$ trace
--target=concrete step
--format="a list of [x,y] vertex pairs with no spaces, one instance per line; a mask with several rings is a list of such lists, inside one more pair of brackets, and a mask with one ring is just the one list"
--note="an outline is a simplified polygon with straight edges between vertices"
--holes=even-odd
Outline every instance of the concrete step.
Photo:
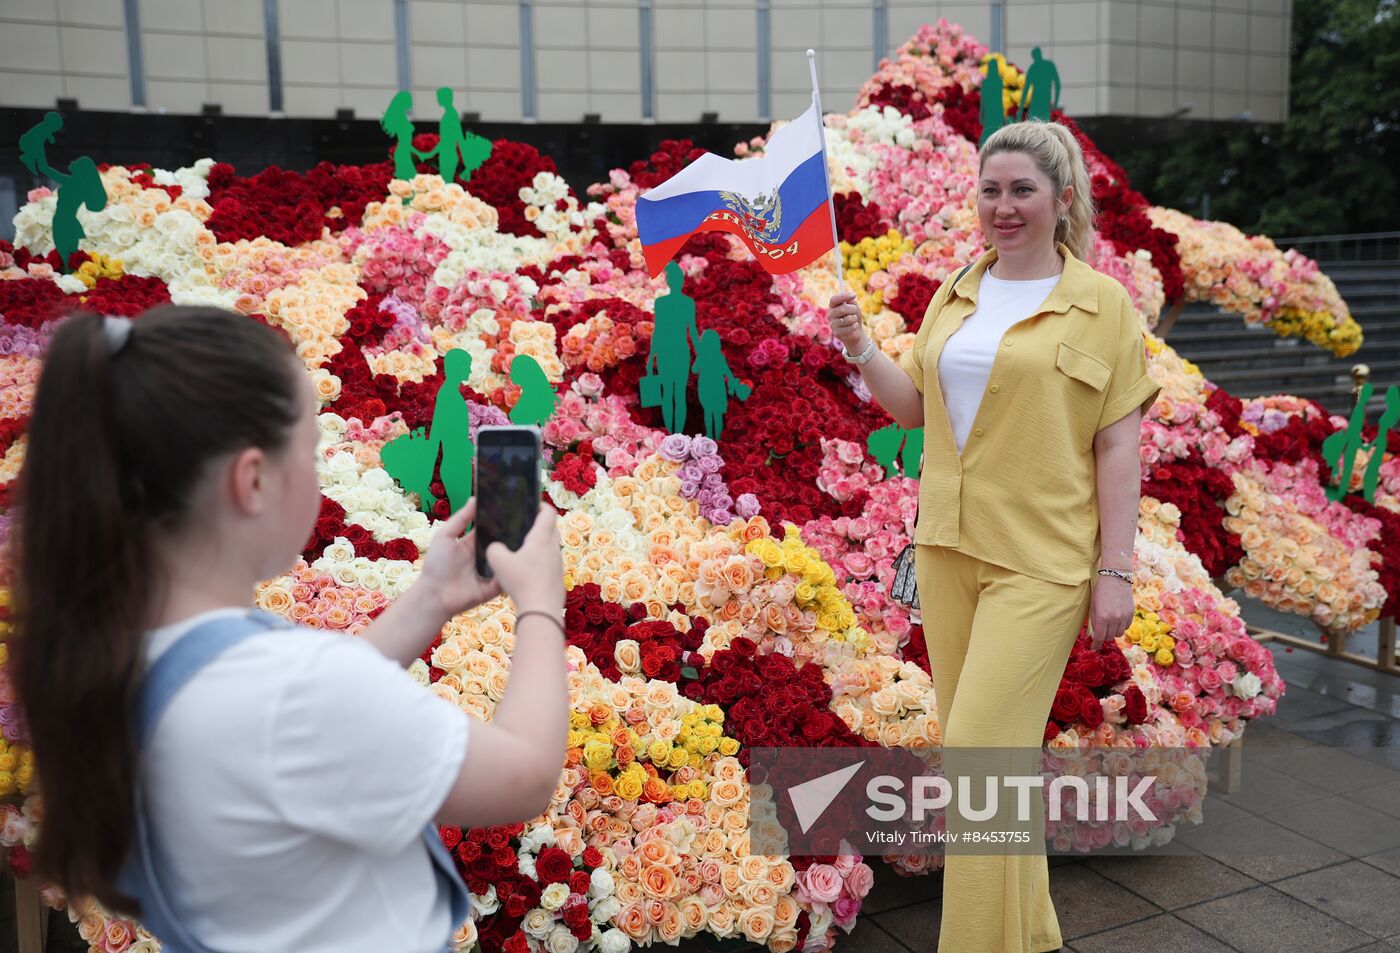
[[[1181,326],[1179,322],[1168,333],[1166,340],[1176,350],[1184,354],[1204,353],[1221,349],[1262,348],[1271,347],[1264,334],[1278,343],[1273,346],[1290,346],[1283,343],[1300,340],[1296,338],[1280,338],[1268,329],[1251,330],[1238,328],[1234,329],[1198,330],[1194,327],[1178,330]],[[1363,348],[1381,342],[1393,342],[1400,347],[1400,314],[1385,323],[1361,322],[1363,330]]]
[[[1306,365],[1285,368],[1276,366],[1253,368],[1241,368],[1223,367],[1214,368],[1206,376],[1214,382],[1229,389],[1229,383],[1275,381],[1288,393],[1294,393],[1293,387],[1325,383],[1330,380],[1350,386],[1350,368],[1354,361],[1349,361],[1328,364]],[[1391,384],[1400,383],[1400,360],[1367,361],[1371,371],[1371,379],[1379,390],[1383,390]]]

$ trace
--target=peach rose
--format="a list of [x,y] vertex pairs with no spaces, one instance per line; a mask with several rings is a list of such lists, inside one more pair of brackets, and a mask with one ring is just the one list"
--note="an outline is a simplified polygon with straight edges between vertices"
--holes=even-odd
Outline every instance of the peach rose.
[[750,908],[743,911],[739,918],[739,927],[746,937],[755,941],[763,941],[770,935],[774,927],[774,915],[772,910],[768,908]]
[[[614,921],[634,942],[641,943],[650,939],[651,925],[648,921],[645,910],[639,901],[626,904],[621,912],[615,917]],[[621,898],[621,892],[617,895]]]

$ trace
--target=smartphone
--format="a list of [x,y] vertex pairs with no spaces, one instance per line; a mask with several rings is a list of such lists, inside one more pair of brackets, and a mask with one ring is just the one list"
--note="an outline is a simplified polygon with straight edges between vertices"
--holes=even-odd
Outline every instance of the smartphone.
[[492,542],[501,542],[513,551],[520,548],[537,515],[541,490],[541,438],[539,428],[531,426],[501,426],[483,425],[477,432],[475,462],[475,492],[477,503],[475,526],[476,568],[479,576],[489,579],[493,574],[486,558],[486,550]]

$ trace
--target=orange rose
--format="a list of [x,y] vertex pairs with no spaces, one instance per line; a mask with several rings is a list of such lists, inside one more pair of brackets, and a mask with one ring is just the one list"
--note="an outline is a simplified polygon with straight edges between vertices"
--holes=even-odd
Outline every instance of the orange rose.
[[796,899],[790,894],[780,894],[775,901],[774,908],[775,926],[782,928],[792,927],[801,911]]
[[675,944],[685,932],[685,923],[679,910],[674,904],[666,903],[663,918],[657,926],[657,932],[660,939],[669,944]]
[[647,801],[654,803],[666,803],[673,799],[667,783],[657,778],[651,778],[644,784],[642,798]]
[[649,941],[651,932],[651,926],[647,919],[646,913],[639,901],[627,904],[617,915],[615,921],[619,928],[633,940],[640,944]]

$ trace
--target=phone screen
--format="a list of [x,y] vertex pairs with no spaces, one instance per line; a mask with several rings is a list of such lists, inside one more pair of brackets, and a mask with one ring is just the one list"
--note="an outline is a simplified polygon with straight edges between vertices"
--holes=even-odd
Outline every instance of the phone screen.
[[478,574],[485,578],[494,575],[484,555],[491,542],[501,542],[513,550],[518,550],[537,516],[540,493],[540,447],[538,434],[532,427],[481,427],[478,432],[476,451],[476,488],[477,508],[475,524],[476,563]]

